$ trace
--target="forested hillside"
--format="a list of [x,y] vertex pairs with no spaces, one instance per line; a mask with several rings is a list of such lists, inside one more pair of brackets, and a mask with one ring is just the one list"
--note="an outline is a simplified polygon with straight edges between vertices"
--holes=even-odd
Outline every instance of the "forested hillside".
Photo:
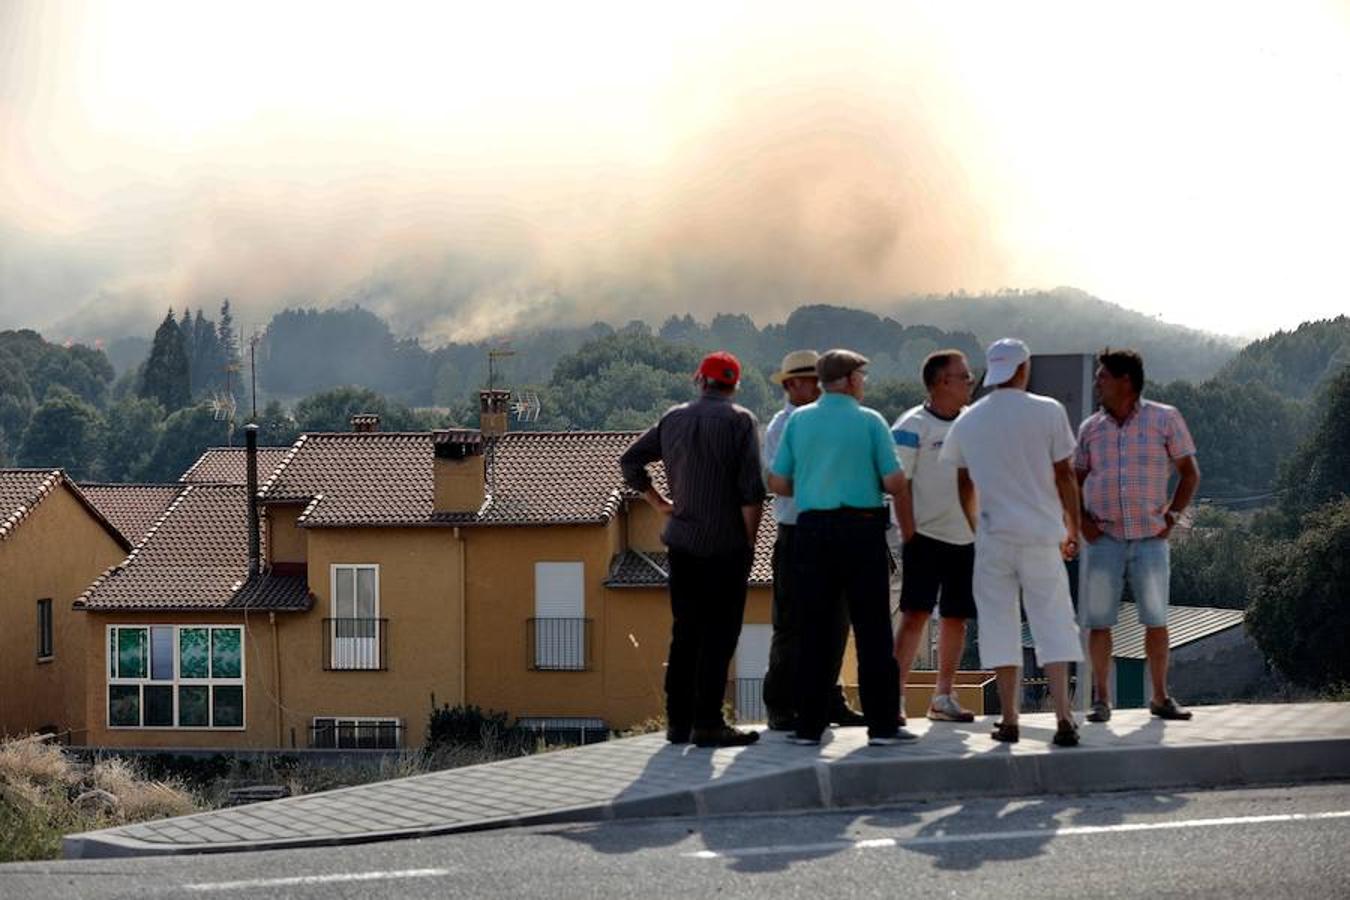
[[1106,345],[1139,349],[1148,361],[1150,377],[1159,382],[1178,380],[1201,381],[1214,375],[1240,348],[1239,340],[1175,325],[1135,312],[1069,287],[1048,291],[1008,291],[980,296],[954,295],[907,300],[897,306],[894,315],[904,321],[925,322],[943,328],[960,328],[972,331],[985,343],[1003,336],[1017,336],[1027,341],[1035,353],[1093,352]]
[[1305,323],[1292,331],[1281,331],[1250,343],[1218,372],[1218,379],[1234,382],[1263,384],[1282,395],[1303,399],[1333,378],[1350,363],[1350,316],[1343,315],[1333,319]]

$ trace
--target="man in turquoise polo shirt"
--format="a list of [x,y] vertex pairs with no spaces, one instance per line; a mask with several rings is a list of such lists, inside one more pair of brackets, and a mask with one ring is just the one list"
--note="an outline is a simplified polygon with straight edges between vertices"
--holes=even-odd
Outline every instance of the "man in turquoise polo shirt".
[[817,744],[828,722],[830,694],[837,673],[831,671],[829,647],[818,637],[834,633],[842,616],[852,622],[858,658],[860,694],[871,746],[888,746],[916,737],[898,726],[899,706],[898,676],[889,611],[889,559],[885,535],[888,519],[884,493],[903,497],[909,490],[885,418],[862,405],[867,359],[853,351],[838,349],[823,354],[816,365],[823,396],[816,402],[799,408],[787,422],[767,481],[776,494],[793,497],[798,507],[796,572],[804,616],[804,639],[801,651],[798,728],[787,740],[800,744]]

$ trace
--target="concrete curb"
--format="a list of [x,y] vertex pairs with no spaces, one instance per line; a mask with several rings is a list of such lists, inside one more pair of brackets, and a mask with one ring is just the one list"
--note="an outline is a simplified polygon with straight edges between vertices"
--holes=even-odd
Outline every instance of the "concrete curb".
[[1350,780],[1350,737],[1227,743],[1088,748],[1016,754],[1010,751],[971,757],[872,756],[826,762],[812,758],[778,771],[710,782],[697,787],[528,814],[417,828],[320,837],[280,838],[231,843],[170,844],[141,841],[117,834],[116,829],[65,836],[63,857],[75,859],[238,852],[343,845],[535,825],[731,814],[803,811],[873,806],[895,802],[1161,789],[1195,789]]

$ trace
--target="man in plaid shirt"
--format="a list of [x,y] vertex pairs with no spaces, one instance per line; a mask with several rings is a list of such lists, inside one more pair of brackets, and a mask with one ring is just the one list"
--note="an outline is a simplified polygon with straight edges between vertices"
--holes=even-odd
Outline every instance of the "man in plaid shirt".
[[[1080,425],[1075,463],[1083,501],[1082,532],[1087,543],[1083,560],[1087,573],[1085,594],[1080,600],[1080,625],[1090,630],[1089,645],[1096,696],[1088,721],[1103,722],[1110,720],[1111,628],[1116,622],[1125,580],[1129,579],[1141,622],[1146,628],[1145,648],[1152,688],[1150,710],[1154,716],[1174,720],[1191,719],[1191,713],[1180,707],[1167,691],[1168,640],[1167,621],[1170,573],[1169,534],[1200,482],[1194,443],[1178,409],[1141,398],[1144,376],[1142,357],[1135,351],[1107,349],[1098,355],[1095,384],[1102,408]],[[1168,485],[1173,469],[1180,475],[1175,489],[1169,498]]]

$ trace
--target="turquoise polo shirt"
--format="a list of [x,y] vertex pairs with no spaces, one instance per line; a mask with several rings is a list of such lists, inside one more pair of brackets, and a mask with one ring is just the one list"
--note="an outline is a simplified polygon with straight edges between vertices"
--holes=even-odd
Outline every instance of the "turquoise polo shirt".
[[885,505],[881,479],[901,468],[888,425],[879,412],[860,405],[850,394],[827,393],[814,403],[798,408],[788,420],[771,467],[774,474],[792,480],[798,512],[838,509],[844,507],[873,508]]

